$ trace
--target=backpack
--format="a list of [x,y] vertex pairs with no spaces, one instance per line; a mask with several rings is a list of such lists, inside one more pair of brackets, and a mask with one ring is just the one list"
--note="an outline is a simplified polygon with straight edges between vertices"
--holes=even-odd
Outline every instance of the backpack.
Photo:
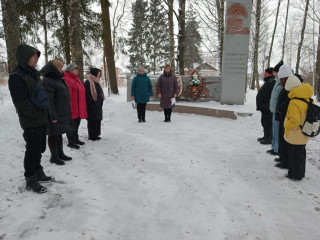
[[40,110],[44,110],[48,108],[49,102],[49,97],[47,93],[41,84],[40,81],[37,81],[36,85],[30,98],[31,103],[38,109]]
[[304,121],[303,125],[300,125],[301,130],[303,134],[310,137],[314,137],[318,135],[320,131],[320,107],[314,104],[313,105],[313,100],[314,99],[310,98],[310,102],[302,98],[295,98],[295,97],[292,99],[297,99],[304,102],[308,104],[308,108],[307,110],[305,122]]

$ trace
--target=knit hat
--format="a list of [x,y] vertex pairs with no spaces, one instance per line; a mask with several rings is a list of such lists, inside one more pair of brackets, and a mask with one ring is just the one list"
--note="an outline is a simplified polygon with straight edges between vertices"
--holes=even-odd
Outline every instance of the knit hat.
[[273,69],[274,72],[279,72],[280,67],[284,64],[282,59]]
[[271,67],[266,69],[265,68],[265,72],[271,75],[273,74],[273,68]]
[[71,63],[65,67],[65,71],[68,72],[70,72],[76,68],[78,68],[78,65],[74,63]]
[[286,78],[293,74],[292,70],[286,65],[282,65],[279,70],[278,74],[278,78]]
[[288,78],[285,85],[285,90],[290,91],[295,88],[301,86],[301,83],[298,77],[297,77],[293,74],[291,74]]
[[101,70],[97,68],[90,68],[90,74],[95,75],[93,76],[97,77],[98,73],[102,71]]

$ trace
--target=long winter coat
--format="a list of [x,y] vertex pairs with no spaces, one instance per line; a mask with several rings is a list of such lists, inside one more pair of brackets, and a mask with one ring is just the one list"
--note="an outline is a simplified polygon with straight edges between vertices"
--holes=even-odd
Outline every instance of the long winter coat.
[[22,129],[44,126],[49,125],[50,119],[49,108],[45,110],[39,110],[30,102],[30,98],[36,85],[36,81],[40,81],[40,73],[35,69],[28,66],[28,61],[34,54],[38,54],[40,57],[40,52],[36,49],[27,45],[23,45],[18,48],[16,56],[17,57],[18,65],[12,72],[9,77],[8,84],[13,103],[15,107],[19,117],[19,121]]
[[301,86],[294,88],[289,92],[288,97],[291,99],[289,105],[284,124],[285,130],[285,135],[284,137],[287,142],[294,145],[304,145],[308,142],[309,138],[303,134],[300,127],[304,122],[306,118],[306,114],[308,107],[307,103],[297,99],[293,99],[294,97],[306,99],[308,101],[313,95],[313,88],[308,84],[302,84]]
[[43,76],[44,76],[43,81],[43,85],[49,95],[50,99],[50,104],[52,111],[52,120],[57,120],[57,123],[51,123],[49,126],[47,131],[48,135],[60,135],[72,131],[72,118],[70,100],[70,95],[69,90],[67,85],[63,79],[63,74],[49,61],[40,71]]
[[86,102],[85,90],[84,86],[80,80],[79,77],[75,75],[70,72],[64,72],[64,79],[67,84],[69,88],[71,105],[72,113],[72,118],[75,119],[79,118],[83,119],[87,119]]
[[276,120],[282,123],[284,122],[288,107],[288,106],[290,102],[290,98],[288,97],[288,93],[290,93],[283,88],[280,93],[278,97],[278,99],[276,107],[275,120]]
[[266,113],[270,113],[269,105],[272,91],[275,84],[275,81],[273,76],[271,76],[264,79],[265,82],[259,91],[256,98],[256,102],[257,110]]
[[281,91],[283,88],[282,84],[281,86],[280,84],[280,80],[281,79],[277,78],[271,94],[269,107],[270,111],[274,114],[276,112],[276,108],[278,100],[279,95]]
[[170,108],[174,108],[174,105],[171,105],[170,99],[174,97],[174,94],[178,94],[178,85],[176,77],[171,71],[168,73],[164,71],[164,73],[160,76],[158,80],[158,84],[159,94],[161,94],[160,105],[162,108],[166,109]]
[[89,80],[86,80],[85,85],[84,83],[86,96],[87,110],[87,120],[92,121],[101,121],[103,117],[103,109],[102,111],[103,103],[104,99],[102,97],[101,90],[102,92],[100,84],[94,82],[97,94],[97,101],[94,101],[94,100],[91,94],[90,88],[90,84]]
[[149,102],[149,97],[152,96],[153,96],[153,91],[150,79],[145,72],[143,75],[139,74],[138,73],[134,79],[133,78],[131,89],[131,96],[134,96],[134,99],[136,103],[145,103]]

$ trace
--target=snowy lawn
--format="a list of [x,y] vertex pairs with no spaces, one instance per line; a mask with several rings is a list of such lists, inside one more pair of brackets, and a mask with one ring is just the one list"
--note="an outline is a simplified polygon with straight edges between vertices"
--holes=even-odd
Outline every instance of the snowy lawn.
[[294,182],[285,178],[286,171],[274,167],[274,157],[266,153],[270,146],[260,145],[256,139],[262,135],[259,112],[255,112],[255,92],[249,92],[246,105],[235,107],[241,110],[250,108],[254,115],[250,117],[233,120],[194,115],[172,113],[172,123],[163,123],[163,112],[146,112],[146,123],[138,123],[136,113],[132,108],[130,103],[125,102],[126,92],[122,88],[120,96],[113,96],[105,102],[101,141],[88,141],[85,119],[80,126],[81,139],[87,143],[78,151],[66,147],[66,137],[63,142],[66,154],[74,158],[63,167],[49,163],[50,154],[48,148],[43,156],[42,161],[46,174],[56,177],[56,182],[44,184],[49,189],[48,193],[40,195],[25,190],[25,181],[23,175],[24,142],[16,113],[8,92],[0,108],[0,129],[1,133],[0,146],[0,240],[117,240],[236,240],[240,239],[261,240],[303,239],[320,240],[320,137],[311,140],[307,146],[307,163],[306,178],[300,182]]

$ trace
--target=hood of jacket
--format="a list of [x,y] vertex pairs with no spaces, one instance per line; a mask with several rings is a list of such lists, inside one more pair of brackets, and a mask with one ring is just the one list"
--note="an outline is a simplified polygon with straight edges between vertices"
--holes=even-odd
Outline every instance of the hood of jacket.
[[308,84],[302,84],[301,86],[294,88],[289,92],[288,97],[291,99],[295,97],[300,98],[304,98],[308,99],[312,97],[314,93],[313,90],[312,86]]
[[52,63],[50,60],[40,71],[41,75],[45,77],[56,78],[60,78],[64,76],[64,74],[59,71]]
[[23,67],[26,68],[28,67],[28,63],[31,57],[35,54],[37,54],[39,58],[41,54],[39,50],[33,47],[23,44],[22,44],[18,46],[16,53],[16,57],[18,64],[19,64]]

